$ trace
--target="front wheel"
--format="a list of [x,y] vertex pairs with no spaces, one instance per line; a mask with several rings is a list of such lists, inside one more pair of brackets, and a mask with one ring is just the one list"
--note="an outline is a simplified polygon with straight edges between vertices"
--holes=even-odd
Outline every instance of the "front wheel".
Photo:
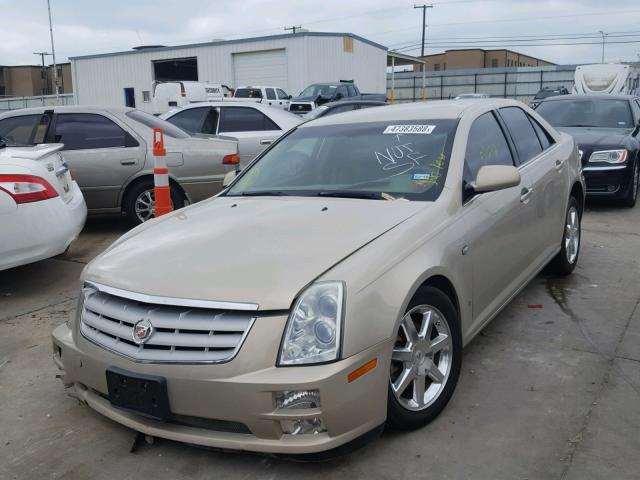
[[565,220],[565,226],[560,251],[552,261],[551,266],[553,271],[558,274],[564,276],[571,274],[576,266],[578,260],[581,242],[581,214],[578,202],[576,198],[572,196],[569,201],[568,207]]
[[455,389],[461,368],[462,356],[462,337],[458,315],[452,301],[441,291],[432,287],[421,287],[410,303],[400,324],[391,357],[390,380],[388,391],[388,406],[387,423],[390,427],[405,430],[419,428],[436,418],[448,403]]

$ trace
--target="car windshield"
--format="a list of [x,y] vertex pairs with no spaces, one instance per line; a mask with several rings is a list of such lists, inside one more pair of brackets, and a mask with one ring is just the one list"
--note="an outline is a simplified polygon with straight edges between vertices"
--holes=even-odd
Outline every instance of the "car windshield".
[[334,93],[338,86],[332,85],[310,85],[301,92],[300,97],[314,97],[319,95],[325,97],[333,97]]
[[238,88],[236,91],[234,96],[237,98],[262,98],[262,93],[260,89],[254,88]]
[[544,117],[553,127],[587,127],[610,128],[633,128],[632,116],[628,100],[604,99],[564,99],[542,102],[535,111]]
[[166,121],[145,112],[138,110],[133,110],[126,113],[127,116],[140,123],[150,128],[162,128],[165,135],[174,138],[188,138],[191,136],[178,127]]
[[232,196],[290,195],[295,196],[326,196],[389,200],[398,198],[432,201],[438,197],[443,187],[448,168],[451,148],[458,120],[424,120],[420,121],[407,121],[364,123],[301,127],[284,137],[246,170],[226,194]]

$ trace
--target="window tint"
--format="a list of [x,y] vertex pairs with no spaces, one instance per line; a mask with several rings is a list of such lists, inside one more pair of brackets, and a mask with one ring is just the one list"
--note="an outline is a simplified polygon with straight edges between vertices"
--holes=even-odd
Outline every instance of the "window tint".
[[268,88],[264,90],[266,90],[266,93],[267,99],[271,100],[275,100],[276,98],[275,90],[272,88]]
[[347,88],[349,96],[356,96],[357,94],[356,90],[355,90],[354,86],[350,85],[348,85]]
[[253,108],[247,107],[223,107],[219,131],[220,133],[227,132],[259,131],[274,130],[280,130],[280,128],[272,121],[259,111]]
[[288,98],[288,94],[284,91],[281,89],[276,89],[277,93],[279,99],[283,100],[287,100]]
[[58,114],[56,118],[55,131],[55,143],[65,143],[65,150],[123,147],[127,146],[127,133],[112,121],[101,115],[95,114],[75,113],[73,114]]
[[502,131],[493,114],[490,112],[484,114],[475,120],[470,130],[467,145],[465,157],[465,163],[463,176],[464,182],[468,184],[474,181],[479,170],[482,166],[489,165],[513,165],[513,159],[506,140]]
[[348,95],[347,87],[343,85],[342,85],[337,88],[336,98],[338,95],[342,95],[343,98],[347,97]]
[[174,138],[189,138],[188,134],[178,127],[168,122],[148,113],[138,110],[131,110],[126,113],[126,116],[147,127],[152,129],[155,128],[162,128],[164,132],[164,135]]
[[9,145],[30,145],[43,142],[49,121],[49,117],[41,115],[25,115],[7,118],[0,121],[0,135],[6,140]]
[[547,130],[540,125],[535,119],[528,115],[527,115],[532,124],[544,151],[550,146],[555,143],[553,137],[549,134]]
[[262,98],[262,91],[258,88],[252,88],[240,88],[236,89],[234,96],[237,98]]
[[200,133],[202,129],[204,120],[210,109],[209,107],[201,107],[199,108],[192,108],[181,111],[168,119],[167,121],[177,126],[183,130],[192,133]]
[[534,129],[523,110],[517,107],[506,107],[499,110],[501,115],[505,122],[515,144],[519,157],[520,164],[526,163],[541,152],[542,148]]
[[218,115],[218,111],[214,108],[210,108],[205,118],[202,126],[201,133],[210,134],[217,134]]
[[637,100],[631,102],[632,106],[632,110],[634,111],[634,115],[636,122],[636,123],[640,122],[640,102]]

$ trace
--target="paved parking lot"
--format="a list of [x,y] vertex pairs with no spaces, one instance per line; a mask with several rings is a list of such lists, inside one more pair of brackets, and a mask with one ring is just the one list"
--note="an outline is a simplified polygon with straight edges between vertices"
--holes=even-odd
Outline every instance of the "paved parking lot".
[[95,479],[315,478],[552,479],[637,479],[640,471],[640,311],[640,206],[632,210],[603,205],[591,205],[584,218],[582,253],[576,273],[564,280],[540,275],[466,349],[459,386],[449,406],[436,421],[424,429],[409,433],[385,433],[381,438],[349,456],[317,464],[296,463],[263,456],[205,450],[160,439],[129,454],[136,433],[98,415],[65,394],[50,356],[50,331],[73,313],[80,272],[85,264],[127,229],[119,219],[90,218],[84,233],[64,257],[0,272],[0,479],[33,478]]

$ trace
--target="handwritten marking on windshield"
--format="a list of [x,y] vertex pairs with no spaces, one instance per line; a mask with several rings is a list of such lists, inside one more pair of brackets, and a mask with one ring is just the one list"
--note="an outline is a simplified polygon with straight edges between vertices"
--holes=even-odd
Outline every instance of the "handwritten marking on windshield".
[[392,171],[395,173],[391,177],[406,173],[416,167],[420,166],[419,160],[427,156],[411,148],[412,142],[402,144],[389,146],[383,152],[375,151],[374,155],[384,171]]

